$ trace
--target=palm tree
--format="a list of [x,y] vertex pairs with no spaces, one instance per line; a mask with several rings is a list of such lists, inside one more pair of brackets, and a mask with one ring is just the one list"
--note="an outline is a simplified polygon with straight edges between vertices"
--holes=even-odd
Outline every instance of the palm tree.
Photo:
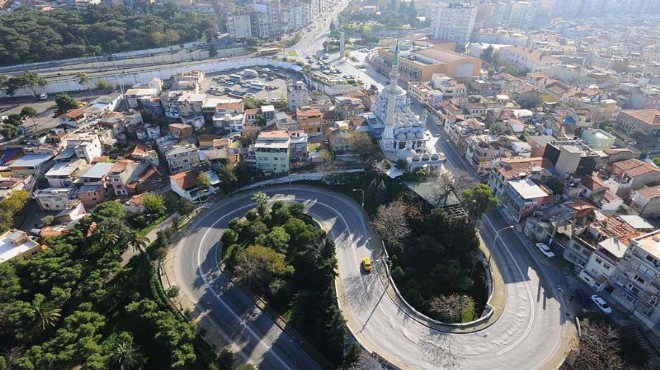
[[135,368],[141,363],[142,357],[141,353],[139,351],[139,347],[133,345],[132,337],[128,337],[126,338],[120,338],[114,345],[110,354],[110,363],[113,368],[124,370]]
[[117,243],[119,236],[110,228],[102,224],[96,229],[94,234],[96,238],[99,243],[106,246],[111,245]]
[[149,244],[149,240],[145,236],[141,235],[136,232],[133,232],[129,240],[129,246],[135,251],[142,255],[146,256],[147,260],[150,260],[149,256],[146,252],[146,248]]
[[32,311],[32,315],[34,320],[40,327],[43,332],[48,328],[55,326],[61,316],[61,309],[55,307],[51,304],[45,300],[45,296],[41,294],[36,294],[34,299],[31,305]]
[[265,193],[261,192],[257,192],[251,198],[254,203],[255,201],[256,207],[257,205],[257,210],[262,217],[265,215],[266,209],[267,204],[269,199],[267,195]]
[[224,182],[228,184],[237,181],[237,177],[235,173],[235,167],[232,163],[227,163],[220,168],[219,173],[220,177]]

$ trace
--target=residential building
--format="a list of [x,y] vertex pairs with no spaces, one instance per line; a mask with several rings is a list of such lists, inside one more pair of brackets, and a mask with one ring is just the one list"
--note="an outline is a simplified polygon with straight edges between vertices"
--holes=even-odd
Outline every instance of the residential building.
[[70,208],[76,201],[76,196],[73,188],[47,188],[35,191],[33,195],[40,207],[42,211],[59,211]]
[[29,194],[31,194],[36,184],[36,179],[34,176],[14,177],[4,177],[0,174],[0,201],[9,197],[13,193],[17,191],[25,191]]
[[54,164],[44,175],[50,187],[55,188],[64,188],[72,186],[79,173],[80,170],[85,168],[86,164],[84,159],[79,159],[69,162],[59,162]]
[[632,192],[630,206],[642,216],[652,217],[656,217],[660,216],[660,184],[655,186],[642,188]]
[[552,168],[550,162],[543,158],[537,157],[533,158],[503,158],[495,162],[492,168],[488,183],[509,215],[517,222],[530,215],[537,209],[544,205],[555,203],[555,197],[552,191],[543,185],[543,180],[548,179],[551,175],[548,170]]
[[232,15],[228,15],[226,23],[227,31],[229,33],[229,37],[234,40],[243,40],[252,38],[252,30],[250,16],[247,14],[236,14]]
[[463,51],[470,40],[474,27],[477,12],[477,8],[467,3],[451,3],[449,4],[442,4],[435,9],[433,15],[431,28],[434,39],[439,39],[448,40],[456,43],[456,50]]
[[492,160],[500,156],[500,148],[499,137],[496,137],[487,135],[467,136],[467,145],[465,153],[465,157],[469,164],[471,164],[478,174],[482,176],[489,174]]
[[205,199],[208,195],[210,190],[202,187],[198,185],[199,172],[192,170],[194,171],[187,171],[178,173],[170,176],[170,184],[172,191],[181,197],[195,203]]
[[660,319],[659,301],[660,293],[660,229],[650,233],[633,238],[629,247],[626,251],[610,282],[614,288],[611,297],[627,309],[646,326],[651,329],[657,330]]
[[74,190],[76,197],[84,206],[91,207],[105,200],[106,190],[103,185],[84,185]]
[[[619,217],[613,216],[589,223],[586,227],[579,229],[573,234],[564,251],[563,257],[575,266],[575,271],[579,274],[586,268],[590,260],[592,261],[592,267],[597,270],[592,272],[583,274],[582,279],[593,287],[595,282],[603,285],[604,279],[595,280],[601,273],[597,271],[604,270],[606,274],[614,270],[610,267],[615,267],[621,257],[611,256],[603,257],[606,253],[602,252],[593,257],[592,256],[597,249],[610,248],[610,254],[619,255],[624,252],[619,251],[629,244],[630,239],[639,235],[638,231]],[[613,243],[622,242],[625,246],[614,244]],[[599,246],[599,242],[608,241],[603,245]],[[603,264],[603,260],[608,260],[609,264]],[[600,262],[594,259],[600,255]],[[595,285],[596,288],[603,288],[599,285]],[[594,266],[594,263],[600,265],[600,267]]]
[[171,134],[183,141],[191,137],[194,131],[192,126],[188,124],[184,123],[173,123],[168,126],[170,134]]
[[304,131],[300,130],[286,130],[289,132],[290,140],[290,161],[305,161],[308,157],[308,135]]
[[158,90],[151,88],[132,88],[125,91],[124,96],[124,100],[125,98],[130,109],[135,109],[140,108],[143,104],[150,101],[158,96]]
[[262,105],[259,109],[260,112],[262,117],[267,121],[274,120],[276,111],[273,105]]
[[275,112],[275,128],[278,130],[285,130],[294,131],[298,129],[297,122],[290,114],[283,112]]
[[605,131],[599,129],[595,129],[589,128],[582,131],[581,137],[584,141],[591,149],[596,150],[602,150],[609,149],[613,147],[616,139],[616,137],[609,133]]
[[320,133],[324,131],[323,116],[322,112],[319,108],[306,106],[296,108],[296,117],[298,128],[305,131],[309,135],[314,135]]
[[173,90],[191,90],[197,93],[200,89],[203,83],[205,75],[203,71],[195,70],[192,71],[180,73],[173,75],[174,82],[173,85]]
[[308,105],[309,99],[309,92],[306,85],[303,81],[297,81],[293,84],[290,80],[287,85],[287,98],[288,108],[289,112],[294,112],[300,107]]
[[499,56],[503,62],[514,66],[518,68],[526,70],[530,72],[548,72],[553,67],[562,63],[559,60],[543,53],[530,48],[514,46],[504,47],[500,49]]
[[20,258],[29,259],[37,255],[41,249],[40,245],[29,237],[28,234],[20,230],[10,230],[0,235],[0,264],[1,264],[13,259]]
[[105,187],[107,180],[108,175],[115,163],[110,163],[100,162],[87,167],[81,171],[77,176],[76,182],[85,185],[99,185]]
[[580,177],[586,175],[590,175],[595,169],[600,155],[580,141],[576,140],[561,141],[557,140],[553,142],[547,143],[542,157],[548,159],[558,174],[563,175],[570,174],[576,177]]
[[89,133],[75,133],[66,136],[66,146],[74,149],[75,157],[83,159],[88,163],[92,163],[97,158],[103,156],[103,147],[100,139],[98,135]]
[[243,131],[245,123],[245,110],[243,101],[238,99],[232,99],[229,101],[223,102],[216,105],[215,113],[212,119],[214,128],[217,132],[222,133],[230,132],[234,133]]
[[660,135],[660,109],[642,109],[638,110],[621,110],[616,120],[619,128],[629,133],[635,132],[636,131],[646,135],[656,136]]
[[595,249],[589,258],[585,266],[578,276],[593,289],[598,292],[605,288],[609,279],[612,275],[617,266],[623,257],[627,247],[628,240],[620,240],[616,238],[608,238],[597,243]]
[[630,195],[631,191],[641,189],[645,186],[655,183],[660,182],[660,169],[652,164],[643,161],[638,159],[630,159],[624,161],[613,163],[611,169],[611,177],[605,183],[611,192],[618,196],[626,198]]
[[42,154],[26,154],[15,160],[9,165],[9,168],[13,174],[20,176],[33,176],[37,177],[41,176],[48,163],[54,156],[52,153],[44,153]]
[[290,135],[286,130],[278,130],[272,131],[261,132],[258,136],[254,148],[256,159],[256,163],[257,169],[261,170],[267,173],[285,173],[289,172],[290,153],[290,144],[291,140]]
[[502,25],[508,28],[524,30],[528,30],[534,27],[534,21],[536,14],[537,4],[532,1],[515,1],[510,3],[510,8],[508,22]]
[[167,162],[170,173],[176,173],[191,170],[200,163],[198,148],[193,144],[179,144],[166,151],[164,155]]
[[186,122],[192,120],[202,117],[203,113],[203,105],[207,95],[197,93],[189,92],[185,92],[178,97],[177,102],[180,117]]
[[[400,55],[398,61],[400,65],[399,73],[402,80],[407,81],[430,81],[434,73],[440,73],[451,78],[463,81],[471,77],[479,76],[482,63],[480,59],[461,54],[448,50],[442,49],[436,45],[428,47],[423,47],[411,46],[409,51]],[[388,74],[391,68],[394,51],[392,48],[383,48],[378,50],[376,55],[367,60],[373,64],[375,69],[384,74]]]
[[342,154],[346,154],[350,152],[352,148],[351,141],[351,137],[354,133],[354,131],[350,131],[348,123],[341,121],[336,121],[332,127],[328,129],[327,137],[329,145],[333,153],[341,155]]
[[61,124],[66,125],[72,127],[78,127],[84,123],[88,121],[87,115],[83,109],[73,109],[60,116],[59,120]]
[[338,116],[343,120],[354,120],[361,119],[363,114],[365,113],[365,109],[364,105],[360,99],[356,98],[341,96],[336,96],[335,99],[335,111]]

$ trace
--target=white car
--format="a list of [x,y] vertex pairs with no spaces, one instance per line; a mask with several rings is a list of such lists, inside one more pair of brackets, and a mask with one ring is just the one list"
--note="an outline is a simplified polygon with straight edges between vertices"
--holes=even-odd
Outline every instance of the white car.
[[555,257],[555,255],[547,245],[543,243],[536,243],[537,248],[546,256],[549,258],[551,258]]
[[592,294],[591,299],[594,303],[602,312],[606,314],[610,314],[612,313],[612,309],[603,298],[598,295],[593,295]]

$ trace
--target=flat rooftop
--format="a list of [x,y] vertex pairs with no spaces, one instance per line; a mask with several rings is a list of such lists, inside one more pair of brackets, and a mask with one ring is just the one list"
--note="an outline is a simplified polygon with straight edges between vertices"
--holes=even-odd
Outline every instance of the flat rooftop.
[[521,179],[519,180],[510,180],[509,183],[516,192],[518,192],[523,199],[533,199],[547,196],[548,194],[538,185],[529,179]]
[[660,259],[660,230],[654,230],[656,231],[637,237],[632,240],[641,248],[656,258]]
[[28,237],[25,232],[18,230],[10,231],[0,235],[0,264],[18,256],[38,246],[38,243]]

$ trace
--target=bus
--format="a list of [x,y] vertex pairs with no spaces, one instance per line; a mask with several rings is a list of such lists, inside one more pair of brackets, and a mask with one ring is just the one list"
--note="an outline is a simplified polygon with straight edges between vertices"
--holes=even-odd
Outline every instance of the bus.
[[274,55],[278,53],[283,49],[275,47],[270,47],[268,48],[263,48],[259,49],[256,51],[256,55],[261,56]]

